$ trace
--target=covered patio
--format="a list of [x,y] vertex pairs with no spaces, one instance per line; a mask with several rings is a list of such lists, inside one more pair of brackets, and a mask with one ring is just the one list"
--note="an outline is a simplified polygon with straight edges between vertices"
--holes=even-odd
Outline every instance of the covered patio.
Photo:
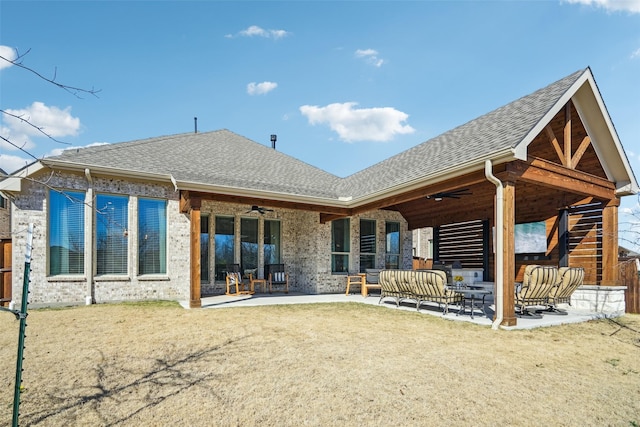
[[[181,190],[181,210],[191,218],[191,308],[204,305],[200,298],[199,207],[203,199],[297,209],[318,213],[320,224],[377,210],[398,211],[407,222],[409,230],[433,226],[435,261],[481,264],[484,281],[494,282],[495,313],[501,327],[514,327],[520,322],[515,315],[514,284],[521,279],[527,263],[585,268],[584,283],[597,301],[608,300],[611,292],[624,294],[618,280],[618,211],[620,197],[637,193],[637,183],[590,71],[586,68],[551,85],[349,177],[342,183],[355,197],[344,197],[337,203],[319,205],[304,199],[294,200]],[[516,253],[516,224],[541,223],[544,230],[544,249],[529,253]],[[466,247],[467,238],[462,235],[449,251],[442,250],[443,231],[455,236],[456,224],[479,223],[475,250]]]

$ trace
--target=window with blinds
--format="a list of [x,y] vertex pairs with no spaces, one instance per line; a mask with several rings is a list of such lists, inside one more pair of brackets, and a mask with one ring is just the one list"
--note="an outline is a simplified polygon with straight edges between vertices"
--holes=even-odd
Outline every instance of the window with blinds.
[[360,272],[365,272],[366,269],[371,269],[376,268],[376,220],[362,219],[360,221]]
[[48,223],[49,227],[49,245],[48,249],[49,259],[49,275],[69,275],[84,274],[84,196],[84,192],[60,191],[51,189],[49,193]]
[[128,274],[128,204],[129,200],[127,196],[108,195],[104,194],[98,194],[96,198],[95,224],[96,232],[96,271],[98,275],[113,274]]
[[150,199],[140,198],[138,202],[138,275],[157,274],[166,274],[166,261],[167,255],[166,251],[167,231],[166,200]]

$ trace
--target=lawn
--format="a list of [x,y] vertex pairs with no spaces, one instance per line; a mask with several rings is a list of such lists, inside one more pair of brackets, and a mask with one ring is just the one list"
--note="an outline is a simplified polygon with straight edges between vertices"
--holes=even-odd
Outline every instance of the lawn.
[[[640,426],[640,315],[532,330],[498,331],[465,322],[455,322],[419,313],[354,303],[292,305],[238,308],[185,310],[175,303],[102,304],[75,308],[31,310],[28,317],[20,425],[51,426],[87,425],[96,426],[148,425],[223,426],[441,426],[551,425],[556,426]],[[14,385],[18,322],[9,314],[0,316],[0,383],[5,390],[0,396],[0,425],[10,425]]]

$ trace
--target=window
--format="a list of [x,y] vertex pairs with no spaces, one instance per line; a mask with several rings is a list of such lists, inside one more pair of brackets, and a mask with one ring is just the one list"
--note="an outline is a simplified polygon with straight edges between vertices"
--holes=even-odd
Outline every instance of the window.
[[385,227],[385,269],[398,269],[400,266],[400,224],[397,222],[386,222]]
[[7,199],[1,196],[0,197],[0,208],[7,208]]
[[331,258],[331,267],[333,273],[344,273],[348,272],[349,266],[350,238],[350,220],[347,218],[332,221],[332,234],[331,249],[332,253]]
[[281,225],[279,221],[271,220],[264,220],[264,264],[279,264],[281,256]]
[[110,274],[127,274],[128,266],[128,197],[124,196],[120,196],[99,194],[96,198],[96,251],[97,275]]
[[166,207],[166,201],[162,200],[140,198],[138,204],[138,272],[140,275],[151,274],[166,274],[166,250],[167,230]]
[[50,190],[49,195],[49,271],[50,275],[84,274],[84,193],[80,192]]
[[200,274],[201,282],[209,282],[209,217],[205,215],[201,215],[201,220],[200,248],[201,256],[201,270]]
[[374,220],[360,219],[360,272],[365,272],[365,270],[369,268],[371,269],[375,268],[376,246],[376,221]]
[[258,218],[241,218],[241,267],[242,271],[249,269],[257,269],[258,265]]
[[224,217],[216,216],[215,221],[215,280],[225,280],[226,265],[234,263],[234,217]]

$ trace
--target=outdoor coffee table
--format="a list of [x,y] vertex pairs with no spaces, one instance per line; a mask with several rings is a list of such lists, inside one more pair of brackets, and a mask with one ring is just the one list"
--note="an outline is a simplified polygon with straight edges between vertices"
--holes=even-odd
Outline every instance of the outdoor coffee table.
[[472,320],[474,317],[474,309],[481,310],[486,317],[485,306],[485,297],[491,293],[491,291],[484,289],[476,289],[468,287],[462,288],[457,288],[453,287],[450,289],[457,293],[462,294],[463,298],[463,302],[461,310],[456,315],[465,314],[467,301],[469,302],[470,308],[470,316]]

